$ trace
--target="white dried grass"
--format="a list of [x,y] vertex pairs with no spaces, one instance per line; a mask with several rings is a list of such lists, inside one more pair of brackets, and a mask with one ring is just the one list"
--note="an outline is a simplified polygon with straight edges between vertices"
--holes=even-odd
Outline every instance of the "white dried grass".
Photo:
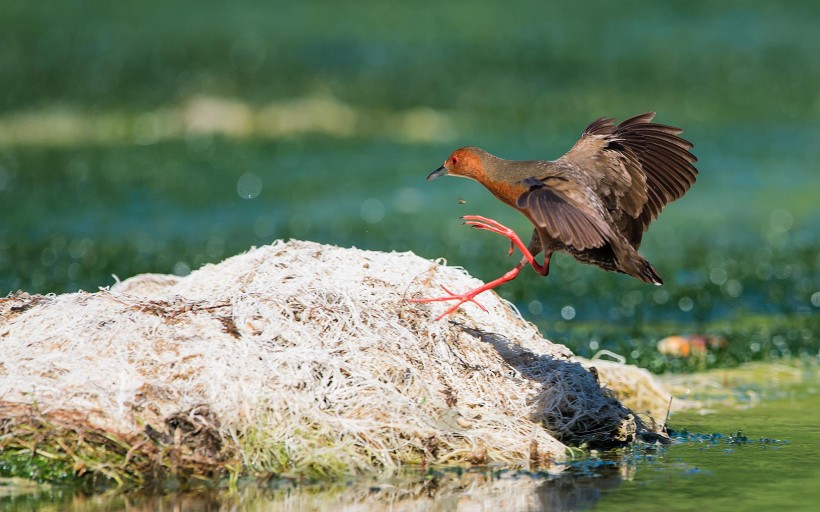
[[[84,292],[47,297],[22,295],[0,300],[0,402],[37,405],[40,412],[79,411],[90,426],[120,433],[142,432],[148,424],[160,432],[170,429],[168,419],[184,411],[192,422],[217,430],[224,443],[236,445],[246,466],[263,470],[332,472],[396,467],[407,462],[450,463],[501,463],[514,466],[543,465],[564,455],[565,446],[544,429],[544,422],[565,440],[610,440],[628,412],[602,392],[565,347],[548,342],[493,292],[479,296],[487,314],[469,303],[443,321],[434,321],[449,303],[413,304],[407,298],[440,295],[439,284],[459,292],[482,284],[460,269],[439,265],[409,253],[379,253],[299,241],[277,242],[193,271],[188,277],[140,275],[93,294]],[[585,439],[583,429],[596,430]]]

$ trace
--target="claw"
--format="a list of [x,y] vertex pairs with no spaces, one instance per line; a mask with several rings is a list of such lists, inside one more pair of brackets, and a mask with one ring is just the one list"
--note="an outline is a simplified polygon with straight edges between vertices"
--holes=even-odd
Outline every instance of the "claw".
[[469,302],[473,303],[484,312],[488,312],[487,308],[485,307],[475,299],[476,296],[486,290],[484,287],[480,287],[461,294],[456,294],[441,284],[440,286],[448,296],[430,298],[414,299],[410,299],[410,302],[421,303],[446,301],[453,300],[458,301],[455,305],[446,310],[443,314],[436,319],[440,320],[457,309],[463,304]]
[[484,229],[510,238],[510,247],[508,252],[508,256],[513,255],[516,244],[515,240],[518,238],[516,234],[507,228],[501,229],[492,225],[477,221],[468,221],[464,223],[476,229]]
[[525,262],[521,262],[512,269],[499,278],[495,280],[461,294],[455,294],[441,284],[441,287],[449,296],[442,297],[415,299],[410,299],[410,302],[419,303],[447,301],[452,300],[457,301],[456,304],[449,308],[441,315],[436,320],[440,320],[457,309],[463,304],[467,302],[471,302],[477,306],[485,313],[489,311],[481,304],[475,300],[476,296],[486,291],[494,288],[515,278],[525,264]]
[[471,293],[476,290],[469,291],[462,294],[455,294],[444,286],[442,284],[441,288],[451,296],[444,298],[447,300],[461,300],[456,306],[457,307],[466,302],[471,302],[480,308],[484,313],[489,311],[481,304],[475,300],[475,296],[477,296],[482,290],[476,293]]
[[510,240],[510,248],[508,256],[513,254],[515,247],[518,248],[526,259],[539,274],[546,275],[548,271],[548,263],[546,259],[544,265],[538,264],[528,248],[513,230],[505,226],[494,220],[476,215],[465,215],[460,218],[465,219],[465,224],[477,229],[481,229],[496,233],[506,237]]

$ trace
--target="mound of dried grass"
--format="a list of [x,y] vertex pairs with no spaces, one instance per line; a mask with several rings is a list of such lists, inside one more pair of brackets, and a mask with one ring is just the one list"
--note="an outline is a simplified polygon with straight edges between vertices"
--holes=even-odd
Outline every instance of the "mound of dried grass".
[[[185,277],[140,275],[95,293],[36,296],[17,294],[0,301],[0,450],[37,450],[37,443],[14,443],[24,417],[10,411],[26,407],[41,432],[40,447],[55,438],[48,418],[61,417],[60,428],[78,434],[89,430],[129,444],[129,453],[113,465],[125,469],[136,453],[147,454],[159,467],[238,468],[253,472],[324,475],[398,467],[403,464],[498,463],[515,467],[542,467],[565,454],[565,443],[604,446],[629,439],[642,424],[574,360],[567,348],[548,342],[509,305],[490,292],[480,297],[487,314],[468,304],[444,321],[434,321],[447,304],[410,304],[407,298],[439,294],[438,285],[461,291],[481,284],[460,269],[436,264],[409,253],[379,253],[297,241],[277,242],[202,268]],[[79,457],[64,443],[51,444],[52,454],[70,461]],[[86,460],[74,460],[74,464],[87,467]]]

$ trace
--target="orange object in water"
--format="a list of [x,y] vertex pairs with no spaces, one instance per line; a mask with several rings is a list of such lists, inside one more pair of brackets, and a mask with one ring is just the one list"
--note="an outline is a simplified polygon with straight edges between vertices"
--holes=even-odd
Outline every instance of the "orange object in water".
[[726,347],[726,341],[723,337],[699,335],[675,335],[660,340],[657,345],[658,350],[661,354],[676,357],[688,357],[693,356],[704,357],[709,350],[714,350],[721,349]]

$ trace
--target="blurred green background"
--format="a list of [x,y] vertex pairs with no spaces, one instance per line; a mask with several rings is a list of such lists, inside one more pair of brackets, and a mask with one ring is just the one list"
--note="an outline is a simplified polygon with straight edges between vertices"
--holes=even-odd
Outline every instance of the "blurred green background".
[[[657,372],[794,356],[818,358],[820,147],[820,2],[761,2],[412,2],[31,2],[4,0],[0,6],[0,294],[90,291],[141,272],[183,273],[282,237],[377,250],[413,251],[427,258],[443,257],[485,280],[497,277],[518,260],[506,257],[505,239],[463,227],[459,215],[479,214],[496,218],[529,238],[529,223],[469,180],[423,181],[455,147],[475,144],[508,159],[557,158],[572,145],[588,122],[600,116],[622,118],[653,109],[659,122],[683,127],[700,160],[698,182],[684,198],[667,209],[646,235],[642,251],[667,281],[661,289],[557,257],[546,280],[529,271],[499,290],[550,338],[588,356],[605,347]],[[664,336],[688,332],[725,337],[728,347],[697,361],[661,357],[654,344]]]

